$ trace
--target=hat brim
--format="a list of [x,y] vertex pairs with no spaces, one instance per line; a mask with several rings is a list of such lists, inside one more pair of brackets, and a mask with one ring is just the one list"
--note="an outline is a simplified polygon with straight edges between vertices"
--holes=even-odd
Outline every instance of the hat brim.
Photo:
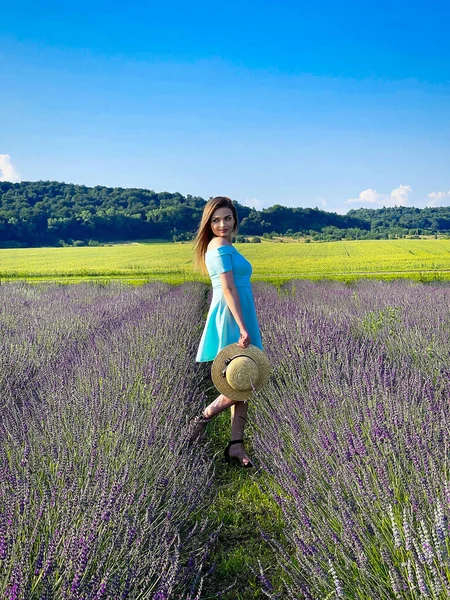
[[[267,384],[270,373],[270,364],[267,355],[258,347],[251,344],[245,348],[240,348],[236,342],[223,348],[217,355],[213,362],[211,369],[211,375],[213,383],[219,392],[232,400],[241,401],[249,400],[255,393],[259,391]],[[258,384],[254,386],[255,389],[242,391],[234,389],[227,381],[226,377],[223,377],[222,372],[226,366],[225,362],[228,358],[232,358],[238,355],[249,357],[254,360],[258,367],[259,377]]]

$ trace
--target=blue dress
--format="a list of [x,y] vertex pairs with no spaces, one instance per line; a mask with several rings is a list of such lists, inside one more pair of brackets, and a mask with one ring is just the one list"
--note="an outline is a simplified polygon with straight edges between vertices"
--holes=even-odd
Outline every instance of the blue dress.
[[196,357],[196,362],[202,362],[213,361],[220,350],[229,344],[238,342],[240,335],[239,327],[236,322],[234,317],[229,308],[223,294],[219,274],[233,270],[234,281],[238,291],[244,322],[250,337],[251,344],[263,349],[250,280],[252,269],[251,264],[232,245],[223,245],[206,252],[205,257],[206,266],[211,279],[213,292],[212,299]]

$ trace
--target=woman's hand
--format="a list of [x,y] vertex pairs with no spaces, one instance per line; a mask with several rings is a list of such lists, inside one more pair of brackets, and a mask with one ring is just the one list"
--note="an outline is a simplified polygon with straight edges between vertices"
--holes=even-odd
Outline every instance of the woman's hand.
[[241,330],[240,331],[240,337],[237,345],[241,348],[246,348],[250,343],[250,337],[247,331],[243,329]]

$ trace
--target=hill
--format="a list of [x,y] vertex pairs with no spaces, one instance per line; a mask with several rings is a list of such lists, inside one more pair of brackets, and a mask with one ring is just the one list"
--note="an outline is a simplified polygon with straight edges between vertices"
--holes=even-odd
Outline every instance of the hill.
[[[192,239],[198,226],[206,199],[196,196],[134,188],[91,187],[58,182],[38,181],[16,183],[0,182],[0,247],[55,246],[97,244],[115,241],[150,239],[181,241]],[[340,239],[370,239],[396,237],[420,233],[431,234],[450,230],[450,208],[415,209],[406,207],[372,210],[366,209],[350,210],[346,216],[313,208],[291,208],[276,204],[259,212],[235,202],[240,222],[240,235],[270,236],[276,234],[307,237],[329,241]]]

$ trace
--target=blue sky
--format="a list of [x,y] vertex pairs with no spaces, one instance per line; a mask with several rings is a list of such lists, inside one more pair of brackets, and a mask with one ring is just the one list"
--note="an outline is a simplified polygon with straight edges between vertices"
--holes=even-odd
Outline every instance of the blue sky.
[[139,187],[204,196],[228,195],[244,204],[258,208],[279,204],[290,206],[310,206],[343,213],[357,207],[450,205],[450,47],[448,43],[449,5],[445,2],[326,2],[306,3],[297,1],[157,2],[25,2],[19,0],[2,7],[0,14],[0,180],[54,180],[93,185]]

